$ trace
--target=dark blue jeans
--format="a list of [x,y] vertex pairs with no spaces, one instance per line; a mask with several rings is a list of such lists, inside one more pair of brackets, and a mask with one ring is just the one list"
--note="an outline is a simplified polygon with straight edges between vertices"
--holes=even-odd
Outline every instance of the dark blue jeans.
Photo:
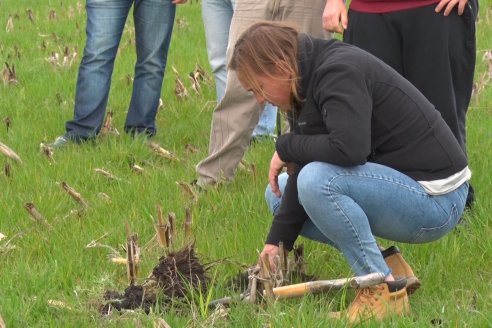
[[71,140],[76,141],[84,140],[95,136],[101,129],[103,122],[107,104],[115,58],[121,38],[130,9],[133,5],[133,14],[135,26],[135,37],[137,60],[135,66],[132,96],[127,115],[125,126],[125,131],[135,133],[144,132],[152,136],[156,131],[155,118],[159,102],[169,46],[172,32],[175,14],[175,7],[170,0],[87,0],[87,24],[86,31],[87,39],[77,81],[74,114],[73,120],[66,122],[66,137]]

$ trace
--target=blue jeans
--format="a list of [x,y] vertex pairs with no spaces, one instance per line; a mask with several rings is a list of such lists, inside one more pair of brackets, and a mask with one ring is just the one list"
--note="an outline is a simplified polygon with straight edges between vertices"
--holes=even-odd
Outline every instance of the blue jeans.
[[156,132],[155,119],[159,102],[169,46],[172,32],[175,14],[175,7],[170,0],[87,0],[86,5],[87,12],[86,43],[82,60],[79,69],[76,91],[74,114],[74,118],[66,123],[66,138],[76,141],[84,140],[95,136],[101,129],[103,122],[107,104],[115,58],[130,9],[133,5],[133,15],[135,27],[136,60],[133,85],[133,90],[124,128],[126,132],[135,133],[146,133],[153,136]]
[[[202,0],[202,17],[204,25],[206,39],[208,59],[215,79],[217,100],[219,103],[225,94],[227,75],[227,70],[226,55],[229,37],[229,32],[235,5],[235,0]],[[253,132],[253,136],[271,136],[275,134],[277,108],[267,103],[257,125]]]
[[[298,198],[310,219],[304,223],[301,235],[314,240],[332,245],[341,251],[351,266],[355,275],[363,275],[375,272],[381,272],[387,275],[390,271],[383,258],[376,242],[375,236],[394,241],[409,243],[424,243],[437,240],[453,229],[463,213],[469,183],[465,183],[457,189],[444,195],[434,196],[427,194],[420,184],[411,178],[391,168],[373,163],[352,167],[342,167],[326,163],[313,162],[302,168],[298,176]],[[281,204],[282,198],[277,198],[268,186],[265,195],[270,210],[275,214]],[[284,190],[288,177],[286,173],[279,175],[280,189]]]
[[260,116],[259,121],[252,134],[253,137],[260,136],[274,136],[276,135],[275,131],[277,114],[277,107],[274,106],[268,103],[266,103],[264,107],[263,111]]
[[226,54],[229,36],[229,31],[234,10],[235,0],[202,0],[202,17],[204,25],[206,40],[208,59],[215,78],[217,101],[220,101],[224,97],[227,75]]

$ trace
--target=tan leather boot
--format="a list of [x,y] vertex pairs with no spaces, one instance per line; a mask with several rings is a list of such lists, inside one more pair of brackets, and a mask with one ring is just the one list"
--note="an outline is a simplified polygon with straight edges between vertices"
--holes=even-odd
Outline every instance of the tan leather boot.
[[393,316],[402,316],[410,313],[410,306],[405,286],[405,280],[394,282],[387,282],[359,290],[354,300],[346,311],[342,312],[334,312],[329,315],[334,318],[341,318],[346,317],[349,323],[353,324],[372,319],[376,319],[381,320]]
[[406,287],[408,295],[413,294],[421,285],[420,281],[415,275],[412,269],[402,256],[399,249],[395,245],[381,251],[386,263],[391,270],[393,275],[395,279],[404,278],[408,281]]

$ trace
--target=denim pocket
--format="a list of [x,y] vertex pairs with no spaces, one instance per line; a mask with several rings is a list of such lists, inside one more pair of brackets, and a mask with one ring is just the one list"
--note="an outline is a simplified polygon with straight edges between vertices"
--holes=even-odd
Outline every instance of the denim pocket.
[[453,204],[450,211],[448,218],[445,223],[439,226],[435,227],[422,227],[419,231],[411,241],[411,243],[425,243],[434,241],[439,239],[445,235],[453,229],[456,225],[459,220],[457,205]]

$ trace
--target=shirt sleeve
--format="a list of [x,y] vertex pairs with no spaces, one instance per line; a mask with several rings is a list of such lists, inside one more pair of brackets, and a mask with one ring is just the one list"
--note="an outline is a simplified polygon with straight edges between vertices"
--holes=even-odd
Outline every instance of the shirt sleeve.
[[305,222],[309,218],[303,207],[298,201],[297,182],[298,171],[289,176],[286,186],[283,193],[282,200],[278,213],[274,217],[270,230],[266,240],[267,244],[277,245],[282,241],[286,250],[291,250],[297,238],[300,233]]

